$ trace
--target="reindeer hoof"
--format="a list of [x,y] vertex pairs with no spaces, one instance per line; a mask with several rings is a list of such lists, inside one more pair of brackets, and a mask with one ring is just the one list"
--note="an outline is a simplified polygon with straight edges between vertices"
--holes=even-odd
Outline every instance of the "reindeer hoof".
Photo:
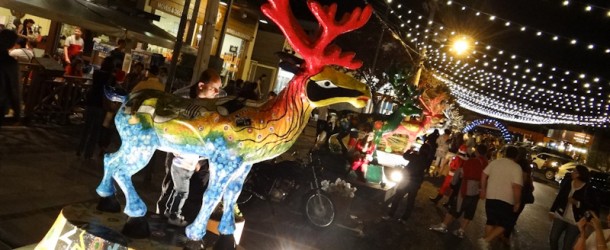
[[187,241],[183,249],[186,250],[200,250],[205,249],[205,245],[203,240],[199,240],[195,241],[194,240],[190,240],[188,241]]
[[129,217],[126,223],[123,228],[122,233],[124,235],[128,237],[133,238],[139,239],[146,238],[150,236],[150,231],[148,223],[145,217]]
[[213,248],[215,250],[234,250],[236,249],[236,245],[235,240],[233,234],[227,235],[223,235],[221,234],[215,244]]
[[112,213],[118,213],[122,210],[120,204],[115,195],[110,195],[112,196],[105,197],[101,197],[96,208],[99,211],[107,212]]

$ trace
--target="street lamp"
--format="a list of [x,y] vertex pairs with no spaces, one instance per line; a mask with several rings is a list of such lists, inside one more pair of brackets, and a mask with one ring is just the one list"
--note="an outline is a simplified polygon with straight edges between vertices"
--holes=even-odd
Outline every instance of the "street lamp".
[[458,38],[454,39],[450,47],[450,51],[452,51],[455,55],[460,56],[468,55],[472,48],[472,43],[470,38],[466,36],[459,36]]

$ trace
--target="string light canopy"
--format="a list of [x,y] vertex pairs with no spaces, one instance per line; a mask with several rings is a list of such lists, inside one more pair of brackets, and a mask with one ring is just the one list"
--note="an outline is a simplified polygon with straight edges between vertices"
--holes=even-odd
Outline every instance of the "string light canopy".
[[461,106],[470,110],[496,118],[517,122],[535,124],[570,124],[605,127],[610,123],[608,113],[610,106],[610,97],[607,93],[609,84],[603,78],[582,72],[578,73],[560,68],[540,61],[532,60],[478,41],[473,43],[476,47],[470,56],[455,58],[443,51],[446,42],[453,36],[458,36],[457,32],[449,30],[441,24],[426,19],[420,14],[399,4],[399,9],[391,9],[390,13],[401,22],[401,33],[405,35],[402,41],[424,47],[428,50],[426,65],[436,72],[433,76],[447,84]]
[[500,130],[501,133],[503,138],[506,142],[510,142],[512,140],[512,136],[504,124],[494,119],[477,119],[479,120],[475,120],[469,124],[463,129],[463,133],[467,133],[471,131],[478,126],[487,124],[492,125]]
[[[475,16],[479,16],[485,20],[492,22],[501,23],[504,28],[507,29],[517,30],[522,33],[529,34],[533,37],[555,43],[563,43],[570,46],[578,46],[584,50],[591,52],[592,51],[598,51],[606,55],[610,55],[610,47],[597,44],[593,42],[587,42],[574,37],[565,36],[542,30],[537,28],[522,24],[500,17],[497,15],[492,13],[488,13],[475,8],[470,7],[460,2],[448,0],[444,6],[448,8],[457,8],[463,12],[468,12]],[[594,5],[586,5],[590,7]]]
[[578,1],[568,0],[562,0],[564,1],[559,1],[562,7],[572,7],[577,8],[581,10],[586,13],[598,13],[596,14],[602,13],[603,17],[610,18],[610,8],[607,8],[599,5],[588,3]]

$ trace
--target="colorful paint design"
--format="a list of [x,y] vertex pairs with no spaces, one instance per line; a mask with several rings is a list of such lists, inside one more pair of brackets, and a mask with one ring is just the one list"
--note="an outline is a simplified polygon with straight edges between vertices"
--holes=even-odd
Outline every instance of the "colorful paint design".
[[205,235],[206,225],[213,210],[222,198],[224,209],[219,228],[220,234],[231,235],[235,229],[232,209],[242,188],[243,182],[252,164],[278,156],[288,150],[294,143],[306,125],[314,108],[347,101],[357,107],[364,107],[370,98],[370,92],[365,84],[327,66],[336,65],[352,69],[358,69],[363,63],[354,60],[354,53],[342,52],[338,46],[329,45],[336,36],[361,27],[367,22],[373,11],[369,5],[363,9],[357,8],[349,15],[340,21],[335,21],[336,3],[326,8],[314,1],[308,1],[309,8],[320,23],[323,32],[314,40],[306,35],[290,11],[289,0],[271,0],[261,8],[264,14],[278,24],[292,46],[304,59],[301,69],[277,98],[261,105],[248,105],[234,112],[224,112],[222,100],[189,100],[158,91],[143,91],[131,95],[116,116],[115,122],[122,141],[121,147],[117,152],[106,155],[104,159],[104,177],[96,191],[102,198],[116,194],[111,180],[116,181],[126,197],[125,213],[131,217],[145,216],[146,206],[137,193],[131,181],[131,176],[141,170],[147,163],[156,149],[169,152],[197,154],[209,160],[210,177],[208,187],[203,197],[202,207],[194,222],[185,228],[188,239],[199,240]]

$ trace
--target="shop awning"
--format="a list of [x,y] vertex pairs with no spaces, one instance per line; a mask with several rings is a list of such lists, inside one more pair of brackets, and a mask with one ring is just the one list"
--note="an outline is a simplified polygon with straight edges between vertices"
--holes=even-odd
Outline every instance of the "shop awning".
[[129,16],[114,10],[88,2],[84,0],[0,0],[0,6],[56,21],[82,27],[85,29],[91,30],[113,36],[129,38],[152,44],[169,48],[173,48],[176,38],[164,30],[154,25],[147,20]]

